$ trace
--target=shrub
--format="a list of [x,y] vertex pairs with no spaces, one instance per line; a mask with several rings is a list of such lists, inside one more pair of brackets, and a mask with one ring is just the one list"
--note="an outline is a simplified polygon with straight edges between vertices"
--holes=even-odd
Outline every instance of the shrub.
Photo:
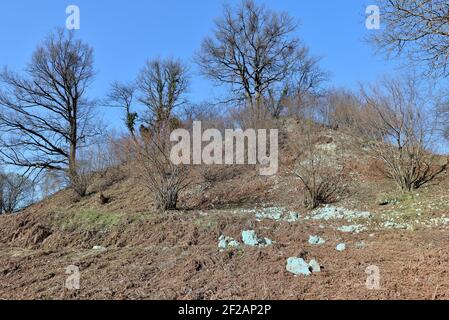
[[299,159],[294,174],[301,182],[304,188],[304,201],[307,208],[313,209],[322,204],[334,203],[347,193],[348,181],[348,177],[345,173],[344,166],[340,165],[338,156],[324,146],[328,145],[319,143],[323,140],[319,133],[319,128],[313,124],[308,123],[305,127],[300,139],[296,144]]

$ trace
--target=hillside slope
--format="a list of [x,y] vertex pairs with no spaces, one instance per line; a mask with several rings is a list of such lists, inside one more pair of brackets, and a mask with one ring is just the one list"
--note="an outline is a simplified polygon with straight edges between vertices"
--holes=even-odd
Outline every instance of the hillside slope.
[[[297,140],[297,123],[292,121],[283,128],[279,172],[274,177],[260,177],[255,167],[237,166],[220,170],[214,181],[205,181],[199,173],[192,175],[193,182],[181,198],[179,211],[162,214],[154,211],[152,196],[128,172],[133,169],[128,167],[124,175],[103,192],[112,200],[104,206],[99,201],[99,194],[94,190],[85,198],[75,202],[69,190],[62,191],[14,216],[0,216],[0,298],[147,299],[236,299],[418,299],[449,298],[447,231],[449,223],[449,182],[446,174],[438,184],[430,184],[414,193],[404,194],[397,192],[394,185],[376,172],[374,162],[370,159],[357,139],[344,133],[323,128],[322,137],[317,143],[337,154],[352,178],[347,193],[334,204],[311,211],[305,210],[301,183],[293,174],[296,154],[288,142]],[[306,276],[296,276],[285,270],[288,257],[300,257],[307,261],[314,259],[321,265],[321,272]],[[68,290],[64,285],[67,277],[66,268],[73,265],[80,269],[81,290]],[[253,229],[258,237],[273,240],[271,245],[252,246],[243,244],[242,233]],[[366,287],[367,271],[373,265],[380,271],[380,287],[375,291]],[[219,239],[222,235],[240,242],[238,247],[219,250]],[[325,240],[324,244],[309,244],[310,236],[317,236]],[[336,246],[345,243],[345,251],[337,251]]]

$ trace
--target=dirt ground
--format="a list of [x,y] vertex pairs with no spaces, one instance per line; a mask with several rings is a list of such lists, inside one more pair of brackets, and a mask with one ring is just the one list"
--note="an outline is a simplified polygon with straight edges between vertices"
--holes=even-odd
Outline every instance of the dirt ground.
[[[224,211],[211,211],[201,213],[178,213],[167,216],[156,215],[131,223],[131,229],[121,233],[119,226],[104,234],[94,233],[87,235],[69,233],[52,234],[36,247],[14,247],[3,244],[0,248],[0,299],[238,299],[449,299],[448,246],[449,238],[447,231],[426,229],[415,231],[395,230],[350,234],[338,232],[321,222],[301,221],[292,223],[267,220],[258,222],[250,215],[238,215]],[[274,245],[263,248],[255,248],[247,246],[220,252],[217,246],[218,235],[222,233],[239,239],[241,229],[253,227],[259,234],[275,241]],[[317,259],[323,270],[308,277],[294,275],[286,271],[286,259],[293,256],[302,256],[306,261]],[[72,264],[80,269],[80,290],[65,289],[66,268]],[[380,274],[380,286],[378,290],[367,289],[366,283],[369,276],[366,272],[369,266],[378,266]],[[327,240],[324,245],[309,245],[308,238],[312,233]],[[69,238],[90,239],[79,243],[64,243],[64,236]],[[343,252],[336,251],[335,246],[343,241],[347,247]],[[107,250],[92,250],[93,243],[106,246]]]

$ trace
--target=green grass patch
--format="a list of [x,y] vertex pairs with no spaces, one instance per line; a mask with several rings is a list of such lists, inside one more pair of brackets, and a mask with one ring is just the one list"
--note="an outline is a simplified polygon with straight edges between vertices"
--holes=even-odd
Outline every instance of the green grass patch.
[[380,198],[379,204],[380,203],[386,205],[395,205],[412,201],[415,199],[415,193],[409,192],[392,192],[394,193],[389,193],[383,194]]
[[66,229],[79,229],[88,231],[91,230],[108,230],[117,225],[120,224],[124,216],[122,213],[106,212],[101,211],[91,209],[93,210],[85,210],[74,212],[66,212],[58,214],[55,221],[61,228]]

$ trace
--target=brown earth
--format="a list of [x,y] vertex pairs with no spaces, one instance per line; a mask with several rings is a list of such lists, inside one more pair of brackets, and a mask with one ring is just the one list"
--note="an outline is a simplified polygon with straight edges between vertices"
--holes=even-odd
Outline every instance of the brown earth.
[[[195,214],[178,214],[168,217],[154,216],[135,224],[132,229],[122,233],[113,231],[97,242],[109,247],[103,252],[92,250],[89,245],[95,243],[91,238],[78,247],[65,246],[53,248],[55,240],[50,236],[41,247],[35,249],[2,245],[0,249],[0,298],[27,299],[31,298],[46,299],[68,298],[85,299],[436,299],[449,299],[449,278],[448,269],[449,257],[447,246],[449,239],[447,231],[425,230],[417,232],[403,231],[388,231],[375,233],[371,238],[368,234],[338,234],[334,231],[324,231],[317,226],[309,223],[265,222],[257,223],[256,231],[261,235],[274,239],[277,243],[267,248],[246,248],[218,252],[217,239],[221,231],[237,238],[242,228],[254,227],[254,223],[248,218],[237,217],[226,212],[210,212],[206,218]],[[301,252],[307,261],[313,258],[319,261],[324,270],[309,277],[295,276],[285,271],[286,259]],[[79,291],[69,291],[63,288],[66,277],[65,270],[70,265],[79,266],[81,274],[81,287]],[[368,275],[364,272],[370,264],[380,268],[380,290],[368,290],[365,285]],[[307,241],[310,234],[317,234],[326,239],[326,244],[319,246],[309,245]],[[338,242],[346,242],[346,252],[336,252],[335,247]]]
[[[268,178],[260,177],[255,168],[237,167],[230,169],[215,183],[206,182],[195,176],[196,182],[182,195],[180,211],[162,214],[154,212],[148,191],[131,177],[126,177],[110,186],[104,194],[112,199],[106,206],[99,203],[99,194],[94,189],[88,197],[73,202],[70,191],[65,190],[13,216],[0,216],[0,299],[279,299],[449,299],[449,234],[444,220],[449,208],[447,175],[436,185],[430,185],[412,194],[397,194],[393,185],[372,170],[373,164],[359,148],[349,148],[343,143],[349,139],[327,131],[335,139],[323,139],[325,144],[334,143],[347,153],[346,163],[353,177],[349,195],[334,205],[351,209],[371,211],[373,217],[365,221],[319,220],[308,219],[310,213],[303,206],[301,186],[291,173],[294,155],[283,149],[279,174]],[[245,246],[220,252],[217,246],[219,236],[223,234],[241,242],[241,231],[250,229],[276,242],[271,246],[260,248]],[[251,209],[264,207],[286,208],[299,213],[302,217],[296,222],[266,220],[258,221]],[[286,271],[287,257],[301,256],[307,261],[315,258],[322,267],[322,271],[307,277],[294,275]],[[66,267],[76,265],[80,271],[80,290],[65,289]],[[378,266],[380,273],[380,288],[374,291],[366,287],[369,266]],[[358,223],[366,225],[368,230],[358,233],[339,232],[335,227]],[[309,235],[318,235],[327,241],[322,245],[309,245]],[[405,229],[384,228],[382,222],[389,221],[406,225]],[[380,207],[379,199],[396,198],[395,203]],[[337,243],[345,243],[347,248],[342,253],[335,250]],[[94,250],[93,246],[103,246],[106,250]]]

